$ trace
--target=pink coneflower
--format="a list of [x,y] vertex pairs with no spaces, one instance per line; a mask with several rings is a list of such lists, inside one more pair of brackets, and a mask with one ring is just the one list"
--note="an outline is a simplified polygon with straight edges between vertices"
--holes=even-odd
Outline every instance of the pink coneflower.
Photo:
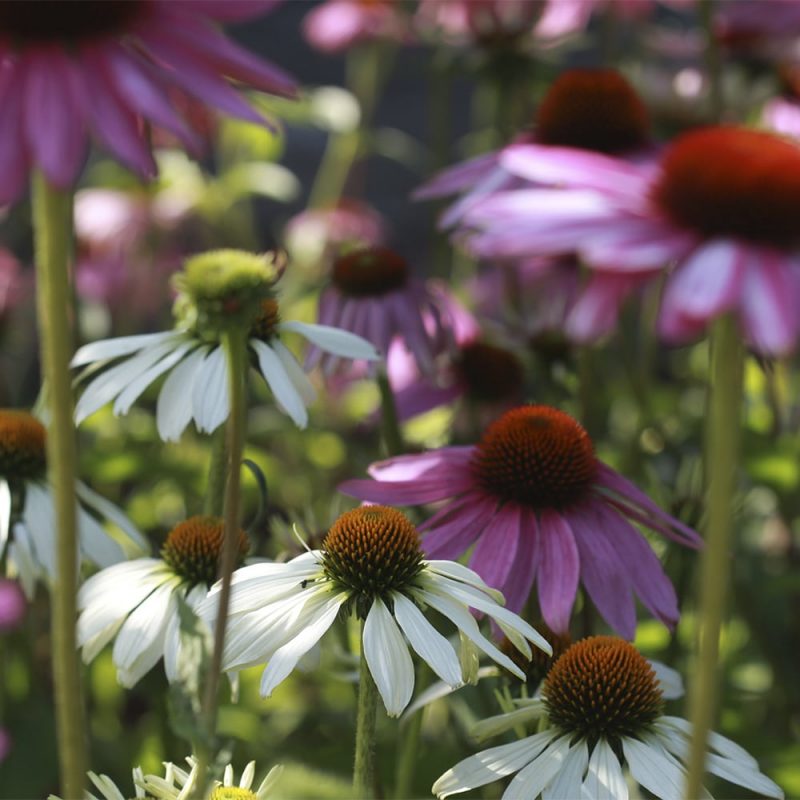
[[477,445],[445,448],[417,455],[401,456],[372,465],[369,471],[374,480],[351,480],[339,487],[342,492],[369,502],[413,505],[443,502],[437,513],[422,525],[424,549],[429,558],[457,558],[474,544],[469,566],[490,585],[502,591],[511,610],[521,610],[536,581],[542,616],[554,632],[566,632],[579,581],[609,625],[628,639],[633,637],[636,625],[634,594],[657,619],[672,628],[679,617],[675,593],[654,552],[630,522],[635,522],[684,545],[697,548],[701,541],[695,532],[657,507],[645,494],[595,456],[592,441],[579,423],[562,411],[547,406],[533,405],[514,408],[488,427]]
[[[517,144],[534,142],[542,146],[565,147],[637,158],[648,152],[650,141],[650,120],[646,109],[634,88],[620,73],[608,69],[573,69],[565,72],[553,83],[539,106],[532,131],[521,134],[516,140]],[[414,196],[418,199],[438,198],[458,193],[464,196],[444,213],[440,221],[441,227],[451,227],[462,221],[466,212],[478,202],[497,192],[520,187],[531,183],[526,178],[506,170],[501,162],[505,148],[477,157],[444,170],[419,189]]]
[[53,185],[64,189],[73,183],[83,163],[90,135],[127,167],[150,178],[157,171],[148,144],[147,124],[159,126],[174,134],[190,149],[201,145],[196,134],[174,108],[168,93],[175,88],[225,113],[258,123],[264,122],[227,79],[273,94],[292,95],[295,85],[285,73],[235,45],[220,32],[214,23],[251,17],[274,5],[274,0],[243,2],[236,0],[118,0],[109,3],[96,0],[41,0],[35,3],[8,0],[0,5],[0,138],[0,204],[14,199],[24,190],[31,167],[40,167]]
[[[331,285],[323,291],[319,304],[318,322],[355,333],[373,344],[385,358],[393,339],[397,336],[412,354],[421,371],[429,373],[433,370],[435,354],[443,345],[447,329],[441,303],[432,289],[422,280],[413,276],[406,260],[390,249],[384,247],[358,248],[341,256],[334,263],[331,274]],[[321,353],[318,348],[311,348],[308,358],[309,367],[321,362],[326,372],[333,373],[341,361],[338,356]],[[434,323],[431,331],[426,327],[425,317]]]
[[565,189],[531,189],[499,194],[470,211],[470,220],[485,230],[472,243],[478,252],[503,258],[576,250],[594,269],[618,275],[657,276],[671,261],[677,264],[667,278],[658,325],[661,336],[672,343],[686,342],[701,334],[711,319],[728,312],[737,312],[745,339],[752,348],[765,355],[782,355],[794,347],[798,334],[797,302],[800,297],[797,220],[800,215],[800,147],[777,136],[730,126],[691,131],[676,139],[656,165],[638,165],[596,154],[526,145],[509,148],[503,157],[503,166],[516,174],[569,187]]
[[305,38],[313,47],[323,52],[333,54],[343,52],[359,44],[367,42],[384,40],[402,42],[409,38],[408,20],[404,11],[395,0],[327,0],[311,10],[303,20],[302,27]]

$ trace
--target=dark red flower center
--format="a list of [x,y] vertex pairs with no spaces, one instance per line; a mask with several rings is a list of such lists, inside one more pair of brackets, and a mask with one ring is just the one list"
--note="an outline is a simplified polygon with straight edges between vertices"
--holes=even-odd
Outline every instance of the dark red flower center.
[[6,36],[21,44],[52,43],[63,42],[72,43],[89,40],[99,37],[118,35],[126,32],[148,4],[148,0],[0,0],[0,35]]
[[457,374],[466,387],[468,394],[476,400],[484,402],[497,402],[518,397],[523,385],[523,367],[516,355],[505,349],[474,340],[461,348],[456,364]]
[[400,256],[387,248],[379,247],[371,247],[352,251],[339,257],[334,263],[332,276],[333,284],[345,294],[357,297],[379,296],[404,287],[407,283],[409,271],[407,262]]
[[779,247],[796,246],[800,237],[800,147],[775,135],[732,127],[718,127],[689,132],[678,138],[663,158],[662,173],[654,188],[653,199],[666,215],[680,225],[693,229],[706,236],[732,236]]
[[627,80],[616,71],[604,69],[574,69],[564,73],[553,83],[538,109],[535,126],[535,139],[542,144],[572,147],[608,153],[618,153],[633,150],[646,144],[650,137],[650,122],[648,113],[637,93]]
[[660,715],[663,707],[663,694],[652,666],[632,645],[622,639],[606,636],[595,636],[583,640],[571,646],[554,664],[545,679],[542,691],[551,723],[566,732],[587,738],[594,743],[600,738],[627,736],[636,736],[647,730]]
[[568,414],[549,406],[533,405],[513,408],[489,426],[476,448],[472,463],[477,479],[486,491],[502,500],[524,504],[536,509],[565,508],[579,501],[589,489],[596,473],[596,461],[592,442],[584,428]]
[[0,478],[8,480],[36,480],[44,477],[46,470],[46,431],[41,422],[28,412],[16,410],[0,409]]
[[[161,556],[177,573],[192,585],[203,584],[210,586],[216,580],[219,560],[224,538],[224,522],[221,518],[208,516],[194,516],[176,525],[169,534],[161,550]],[[241,565],[249,549],[248,539],[244,531],[239,531],[237,545],[237,566]]]

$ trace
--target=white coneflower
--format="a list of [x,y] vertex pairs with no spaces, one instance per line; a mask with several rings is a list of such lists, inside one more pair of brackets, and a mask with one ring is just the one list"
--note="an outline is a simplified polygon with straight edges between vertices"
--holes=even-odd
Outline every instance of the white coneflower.
[[[56,570],[55,524],[56,514],[50,486],[46,478],[46,428],[36,417],[26,411],[0,409],[0,557],[7,549],[9,568],[16,573],[27,596],[32,598],[36,581],[43,576],[52,581]],[[77,520],[81,558],[103,568],[125,559],[125,553],[120,543],[110,536],[101,523],[90,511],[110,521],[141,550],[146,549],[146,541],[120,509],[82,483],[77,481],[75,489],[80,502],[77,506]]]
[[90,378],[76,406],[75,416],[77,425],[112,400],[115,415],[125,414],[148,387],[163,375],[167,375],[158,397],[156,418],[159,434],[163,440],[177,440],[192,419],[200,431],[211,432],[226,420],[230,409],[222,333],[232,324],[242,324],[246,330],[249,360],[269,386],[280,408],[300,427],[305,427],[308,419],[307,407],[315,401],[315,390],[299,363],[281,340],[282,333],[297,333],[315,346],[344,359],[375,360],[379,357],[373,345],[356,335],[330,326],[282,320],[273,289],[277,277],[269,256],[222,249],[190,258],[176,283],[181,291],[176,305],[177,327],[170,331],[98,341],[78,349],[71,366],[87,368],[85,374],[94,373],[99,365],[108,368]]
[[[391,507],[372,505],[345,512],[331,527],[320,550],[308,552],[284,564],[255,564],[235,572],[223,661],[224,670],[235,670],[267,662],[261,681],[261,695],[268,696],[324,634],[340,612],[352,610],[364,622],[362,652],[389,715],[398,716],[408,704],[414,688],[414,669],[407,642],[449,686],[461,686],[465,680],[459,655],[445,637],[426,619],[422,609],[431,608],[453,623],[465,639],[520,678],[524,673],[482,633],[469,608],[475,609],[491,617],[520,651],[529,656],[531,652],[528,641],[549,652],[550,646],[536,630],[502,606],[502,595],[488,587],[474,572],[452,561],[426,561],[421,553],[418,532],[406,516]],[[214,586],[198,612],[208,620],[215,617],[219,584]]]
[[[517,773],[503,794],[504,800],[547,798],[582,798],[589,800],[627,800],[629,794],[623,768],[627,767],[633,780],[661,800],[680,800],[684,794],[686,773],[683,765],[687,758],[691,727],[684,719],[663,715],[663,701],[666,695],[653,666],[628,642],[613,637],[595,636],[572,645],[553,666],[544,681],[541,698],[518,701],[519,709],[482,721],[474,732],[486,738],[537,718],[548,723],[544,730],[515,742],[488,749],[463,760],[435,781],[432,792],[442,798],[493,782],[512,774]],[[711,733],[706,764],[707,771],[767,797],[783,798],[783,790],[759,771],[757,763],[746,751],[722,735]]]
[[[112,656],[120,684],[131,687],[163,657],[167,679],[173,682],[179,675],[181,604],[193,611],[206,596],[209,587],[217,577],[219,554],[222,547],[224,524],[220,518],[195,516],[175,526],[168,536],[161,551],[161,558],[141,558],[115,565],[92,576],[81,587],[78,598],[79,616],[77,634],[85,663],[92,661],[107,643],[115,639]],[[239,532],[238,555],[241,563],[248,549],[248,542],[244,532]]]

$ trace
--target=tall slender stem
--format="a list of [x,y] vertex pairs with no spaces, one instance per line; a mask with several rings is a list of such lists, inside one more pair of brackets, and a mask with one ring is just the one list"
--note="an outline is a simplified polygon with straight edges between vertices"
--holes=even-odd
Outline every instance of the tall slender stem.
[[388,376],[384,370],[379,370],[377,380],[381,398],[382,433],[388,455],[393,456],[403,452],[404,446],[394,394],[389,381]]
[[76,472],[76,448],[73,421],[73,401],[69,369],[72,337],[70,322],[70,283],[68,269],[72,232],[72,205],[70,193],[53,188],[40,172],[33,177],[32,200],[36,250],[37,308],[43,378],[47,390],[49,419],[47,443],[48,478],[53,490],[56,526],[56,573],[52,595],[53,676],[55,687],[55,706],[61,785],[65,797],[83,796],[87,758],[86,734],[75,629],[78,554],[75,492]]
[[221,428],[213,434],[212,441],[211,463],[209,467],[207,492],[204,507],[205,513],[214,516],[219,516],[223,515],[226,478],[228,471],[228,451],[227,444],[228,430]]
[[[378,697],[377,689],[368,667],[362,644],[357,714],[353,786],[353,795],[355,800],[370,800],[375,796],[374,787],[375,761],[375,737]],[[362,643],[363,641],[363,622],[362,624]]]
[[217,711],[217,698],[221,671],[232,577],[235,566],[240,522],[241,466],[246,430],[245,384],[247,363],[247,341],[245,331],[235,330],[225,333],[223,341],[227,359],[230,410],[227,429],[228,470],[224,501],[224,534],[219,573],[222,582],[219,594],[219,603],[214,632],[214,645],[207,676],[202,706],[205,740],[199,758],[200,787],[202,787],[209,762],[209,752],[216,731]]
[[715,321],[711,338],[711,370],[709,416],[706,451],[706,472],[708,507],[706,542],[701,556],[699,614],[700,631],[699,652],[690,691],[690,714],[693,730],[690,746],[685,797],[692,798],[700,797],[704,768],[707,736],[714,717],[718,680],[717,674],[720,631],[724,613],[730,567],[730,548],[732,540],[733,506],[741,434],[742,378],[743,353],[740,336],[733,317],[727,316]]

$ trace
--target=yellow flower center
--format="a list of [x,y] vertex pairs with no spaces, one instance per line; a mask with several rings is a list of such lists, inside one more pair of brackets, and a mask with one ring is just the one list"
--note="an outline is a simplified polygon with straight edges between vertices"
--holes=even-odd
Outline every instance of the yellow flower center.
[[[161,556],[177,573],[192,585],[203,584],[210,586],[216,579],[224,535],[224,522],[221,518],[205,516],[194,516],[175,526],[168,536],[161,550]],[[241,565],[250,546],[244,531],[239,531],[237,545],[237,566]]]
[[239,787],[217,786],[211,791],[210,800],[257,800],[257,795],[249,789]]

